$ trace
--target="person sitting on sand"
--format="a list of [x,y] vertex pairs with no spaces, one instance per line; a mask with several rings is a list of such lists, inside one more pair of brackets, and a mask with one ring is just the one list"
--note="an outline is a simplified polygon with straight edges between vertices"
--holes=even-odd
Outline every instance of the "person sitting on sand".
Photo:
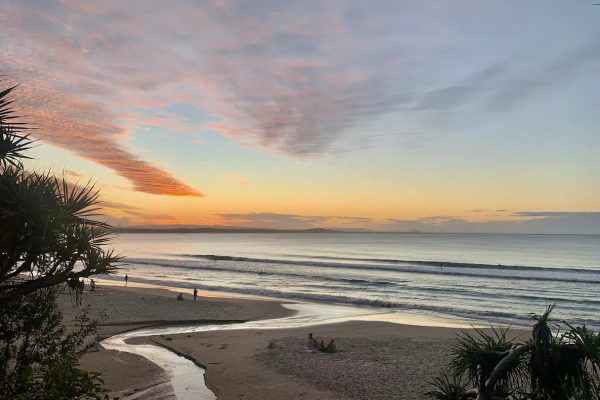
[[182,294],[183,293],[179,293],[176,299],[178,301],[182,301],[184,300]]
[[90,279],[90,289],[91,291],[95,291],[96,287],[96,283],[95,283],[94,279]]
[[321,340],[319,344],[319,348],[318,346],[319,351],[325,352],[327,349],[323,340]]
[[327,352],[329,353],[333,353],[337,352],[337,349],[333,339],[332,339],[327,346]]

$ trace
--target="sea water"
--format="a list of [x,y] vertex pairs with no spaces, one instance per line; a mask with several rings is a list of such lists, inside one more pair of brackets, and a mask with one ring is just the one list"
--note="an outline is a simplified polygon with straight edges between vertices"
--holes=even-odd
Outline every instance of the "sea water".
[[528,325],[531,313],[542,313],[548,305],[558,302],[554,318],[600,329],[600,235],[508,235],[486,234],[390,234],[368,233],[256,233],[162,234],[119,234],[113,244],[114,249],[127,257],[122,271],[111,279],[121,279],[126,272],[132,281],[168,286],[334,304],[384,308],[390,311],[411,312],[438,317],[457,318],[482,323]]

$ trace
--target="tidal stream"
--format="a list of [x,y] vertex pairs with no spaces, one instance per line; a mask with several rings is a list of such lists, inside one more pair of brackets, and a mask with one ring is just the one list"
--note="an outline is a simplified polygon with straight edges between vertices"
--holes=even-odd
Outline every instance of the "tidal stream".
[[131,353],[144,357],[164,370],[168,377],[175,396],[177,400],[216,400],[216,396],[205,384],[204,376],[205,370],[190,360],[158,345],[144,344],[130,344],[126,342],[129,338],[146,337],[158,335],[169,335],[220,330],[263,329],[282,329],[341,322],[382,313],[381,309],[358,309],[353,307],[335,306],[317,306],[306,304],[284,304],[284,307],[296,311],[292,316],[274,319],[251,321],[242,323],[180,326],[145,328],[125,332],[108,338],[100,343],[106,349]]

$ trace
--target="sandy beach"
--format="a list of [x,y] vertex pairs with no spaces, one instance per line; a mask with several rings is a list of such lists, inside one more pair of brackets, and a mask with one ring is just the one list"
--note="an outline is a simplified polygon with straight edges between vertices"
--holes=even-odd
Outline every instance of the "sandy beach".
[[[85,307],[89,307],[92,318],[105,313],[105,319],[100,322],[96,342],[109,336],[129,330],[152,326],[175,325],[197,323],[229,322],[282,317],[293,313],[275,301],[226,298],[199,297],[195,303],[190,293],[184,295],[185,300],[181,302],[176,301],[177,293],[164,289],[100,285],[95,292],[85,291],[81,307],[74,307],[67,291],[58,299],[66,321],[70,321]],[[144,358],[133,354],[103,349],[100,345],[96,350],[84,355],[80,361],[85,370],[101,372],[107,388],[112,396],[119,396],[123,399],[132,394],[148,388],[155,387],[156,391],[150,392],[158,398],[169,398],[168,378],[159,367]]]
[[[448,361],[452,338],[458,330],[454,328],[428,327],[373,321],[347,321],[347,322],[290,329],[239,330],[202,332],[130,339],[128,343],[138,344],[142,343],[159,344],[190,357],[206,367],[206,383],[219,399],[285,399],[290,398],[315,399],[420,399],[429,388],[428,380]],[[96,292],[85,292],[83,304],[89,304],[92,315],[104,310],[109,317],[101,323],[98,339],[138,327],[196,323],[201,324],[286,317],[292,313],[277,301],[229,298],[200,297],[194,303],[189,295],[184,302],[175,301],[176,293],[167,290],[152,288],[101,286]],[[125,398],[174,398],[166,374],[154,364],[142,357],[128,353],[102,349],[100,345],[98,350],[85,355],[80,362],[84,369],[101,372],[111,396]],[[307,349],[307,336],[311,331],[318,340],[335,339],[339,352],[332,354]],[[77,313],[66,294],[62,301],[66,315]]]

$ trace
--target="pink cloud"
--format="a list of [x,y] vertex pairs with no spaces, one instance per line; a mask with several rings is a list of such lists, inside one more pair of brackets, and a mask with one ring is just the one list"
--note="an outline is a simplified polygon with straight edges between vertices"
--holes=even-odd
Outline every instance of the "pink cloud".
[[[438,80],[439,68],[452,53],[465,54],[471,44],[461,30],[465,10],[482,25],[499,16],[470,0],[451,2],[419,2],[379,1],[376,6],[368,2],[322,1],[283,2],[279,1],[179,1],[173,4],[150,0],[142,2],[110,0],[95,2],[66,1],[16,2],[0,5],[0,23],[2,71],[36,87],[26,109],[40,119],[40,126],[53,125],[48,141],[102,164],[131,180],[137,190],[145,190],[152,174],[164,183],[150,193],[199,194],[179,179],[126,151],[119,142],[119,136],[140,126],[152,126],[176,132],[197,133],[203,128],[227,135],[246,146],[259,146],[287,156],[308,157],[338,150],[349,135],[385,129],[389,134],[411,136],[394,126],[379,127],[375,122],[388,114],[401,112],[438,117],[431,126],[441,118],[449,119],[455,109],[482,107],[482,98],[494,107],[547,86],[547,81],[516,79],[506,71],[483,80],[477,73],[449,87],[428,87]],[[180,102],[199,113],[195,121],[178,114],[168,107]],[[564,75],[574,75],[572,67],[564,68]],[[582,64],[574,56],[572,65]]]
[[[124,116],[110,106],[110,100],[116,96],[119,77],[110,78],[110,71],[102,71],[87,60],[87,52],[80,52],[83,38],[71,38],[70,33],[78,29],[59,22],[59,17],[51,18],[46,14],[23,9],[10,5],[0,6],[0,16],[1,33],[7,45],[0,49],[1,58],[0,73],[7,76],[3,81],[4,85],[21,84],[15,94],[16,104],[21,114],[27,115],[28,121],[38,128],[34,131],[34,135],[55,146],[67,149],[80,156],[112,169],[116,173],[130,181],[134,190],[154,194],[185,196],[201,196],[202,194],[178,178],[127,150],[119,143],[127,130],[117,122]],[[38,26],[39,30],[26,28],[31,26]]]
[[[175,189],[164,193],[198,194],[176,178],[137,158],[118,143],[117,137],[126,131],[123,114],[139,114],[136,119],[143,124],[166,128],[170,120],[172,130],[192,132],[201,126],[183,119],[155,115],[174,102],[184,101],[199,110],[208,111],[214,120],[205,126],[228,134],[248,145],[258,145],[283,154],[302,156],[323,153],[346,130],[362,121],[390,110],[394,105],[387,79],[394,75],[397,65],[366,57],[383,53],[399,44],[367,35],[352,35],[364,22],[342,18],[346,5],[342,1],[312,6],[265,2],[255,4],[231,2],[207,2],[200,6],[195,2],[181,2],[167,7],[161,2],[135,2],[107,1],[92,3],[64,0],[59,2],[27,3],[10,3],[0,6],[0,33],[3,38],[2,71],[32,85],[26,109],[40,119],[40,126],[49,126],[48,138],[52,143],[111,168],[128,179],[140,190],[148,185],[147,176],[154,174]],[[374,98],[391,100],[373,105]],[[152,193],[164,189],[154,187]]]

